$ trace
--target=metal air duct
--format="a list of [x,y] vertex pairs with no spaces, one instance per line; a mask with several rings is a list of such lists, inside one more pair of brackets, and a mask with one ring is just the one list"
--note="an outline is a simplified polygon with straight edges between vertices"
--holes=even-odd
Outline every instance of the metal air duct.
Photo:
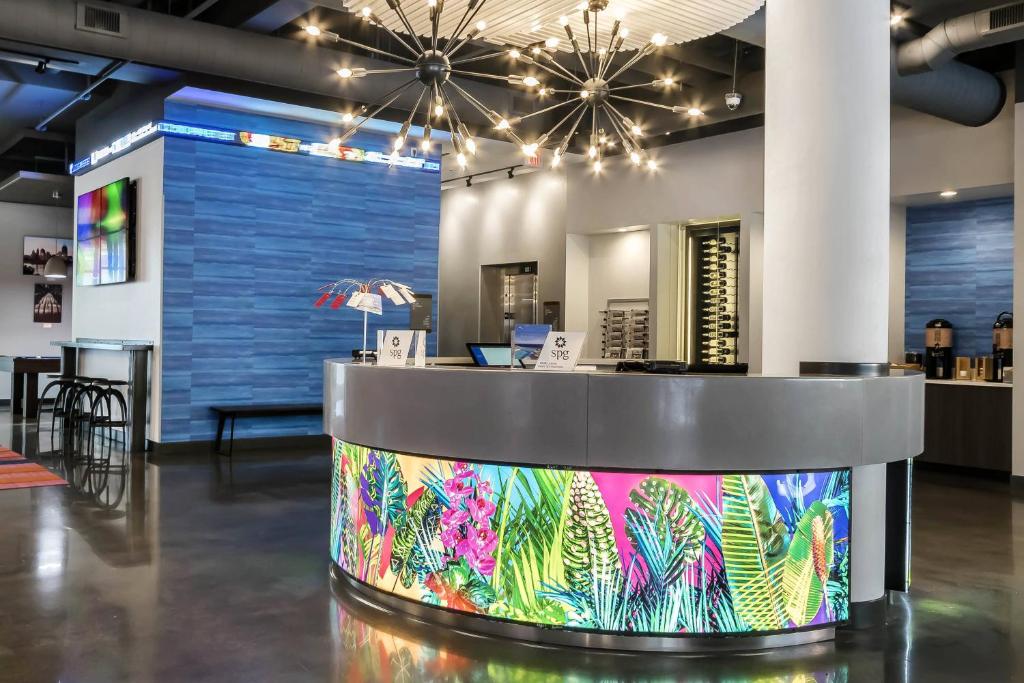
[[[915,71],[905,76],[898,67],[897,51],[902,54],[906,45],[912,45],[919,41],[911,41],[903,46],[894,47],[890,85],[893,103],[952,122],[973,127],[984,125],[994,119],[1003,109],[1006,99],[1006,88],[999,77],[983,70],[955,61],[952,54],[939,65],[940,59],[937,55],[932,59],[939,66],[936,70]],[[1013,8],[1021,7],[1020,16],[1024,20],[1024,3],[1017,3],[975,14],[995,14],[995,18],[986,21],[1000,28],[986,33],[984,42],[966,49],[974,49],[1024,37],[1012,21],[1017,15]],[[722,32],[726,35],[765,48],[765,7],[757,13],[739,25]],[[908,54],[934,54],[922,44],[907,49]],[[959,37],[954,43],[962,47],[968,44]],[[950,20],[959,26],[962,34],[966,29],[956,20]],[[1005,37],[996,41],[996,35]]]
[[1024,39],[1024,2],[1017,2],[971,13],[943,21],[923,36],[900,45],[896,54],[897,70],[902,76],[937,70],[950,63],[961,53]]

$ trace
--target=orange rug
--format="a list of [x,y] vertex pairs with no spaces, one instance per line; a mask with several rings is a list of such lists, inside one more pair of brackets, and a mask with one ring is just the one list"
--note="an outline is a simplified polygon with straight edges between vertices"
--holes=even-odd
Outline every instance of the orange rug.
[[0,490],[29,488],[36,487],[67,485],[67,482],[44,467],[35,463],[28,462],[22,455],[4,448],[0,447]]

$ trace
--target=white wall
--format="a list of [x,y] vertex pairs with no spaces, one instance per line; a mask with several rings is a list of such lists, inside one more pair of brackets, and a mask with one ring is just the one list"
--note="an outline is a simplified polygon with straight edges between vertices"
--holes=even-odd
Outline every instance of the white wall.
[[[150,407],[148,439],[160,441],[160,432],[163,248],[163,176],[164,140],[159,139],[74,179],[76,197],[124,177],[138,182],[136,221],[136,279],[124,284],[75,288],[72,333],[73,337],[144,340],[152,341],[155,345],[150,367]],[[83,350],[80,357],[80,373],[114,379],[128,379],[128,353]]]
[[654,149],[651,156],[659,161],[659,169],[652,175],[634,168],[629,164],[609,162],[601,176],[595,176],[586,164],[570,167],[567,171],[568,211],[566,229],[569,233],[590,233],[627,226],[680,222],[743,214],[763,209],[763,172],[764,140],[762,128],[745,131]]
[[906,246],[906,227],[907,207],[893,202],[890,206],[890,290],[888,345],[890,362],[903,362],[905,349],[905,300]]
[[[590,236],[570,234],[566,236],[566,282],[564,312],[564,325],[566,330],[573,331],[587,330],[589,325],[590,311]],[[590,357],[585,347],[583,356]]]
[[1005,78],[1008,104],[995,120],[984,126],[976,128],[963,126],[897,106],[892,109],[891,138],[891,193],[894,198],[939,192],[945,189],[966,189],[1011,184],[1014,180],[1014,83],[1012,78]]
[[564,301],[566,260],[565,215],[565,177],[556,173],[534,173],[507,180],[482,183],[472,187],[445,190],[442,194],[441,220],[439,242],[439,356],[466,356],[465,342],[479,339],[480,267],[484,265],[536,261],[538,265],[539,294],[541,301]]
[[[22,275],[23,237],[28,236],[57,237],[69,239],[73,236],[73,213],[67,208],[8,203],[0,203],[0,322],[0,355],[59,355],[60,350],[50,345],[51,341],[69,340],[71,333],[72,303],[73,295],[71,281],[50,281],[40,277]],[[61,323],[43,324],[33,322],[33,307],[34,285],[43,283],[63,284],[63,310]],[[0,377],[0,399],[11,399],[10,375],[4,372]],[[40,377],[40,391],[47,383]]]
[[650,234],[649,230],[635,230],[629,232],[587,236],[569,236],[587,240],[587,317],[585,326],[566,329],[586,329],[587,337],[584,354],[584,358],[600,358],[602,354],[602,311],[607,309],[609,299],[650,299],[650,269],[651,265]]

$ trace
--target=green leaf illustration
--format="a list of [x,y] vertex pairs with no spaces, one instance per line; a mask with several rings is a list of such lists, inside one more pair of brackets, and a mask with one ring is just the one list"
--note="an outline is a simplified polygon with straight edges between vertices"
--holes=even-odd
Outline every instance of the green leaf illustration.
[[410,588],[417,577],[421,578],[427,574],[438,569],[442,563],[439,552],[430,547],[439,529],[439,522],[442,510],[433,491],[426,489],[405,517],[405,522],[397,529],[392,546],[392,552],[390,566],[405,588]]
[[786,624],[785,593],[782,583],[782,576],[786,555],[786,527],[762,478],[756,475],[726,475],[722,477],[723,503],[722,549],[728,582],[736,611],[742,619],[756,630],[772,630],[781,628]]
[[706,531],[693,510],[693,504],[688,493],[677,485],[660,477],[647,477],[628,496],[635,507],[625,511],[626,532],[632,546],[643,558],[651,575],[663,585],[671,585],[680,577],[686,565],[696,562],[700,558]]
[[576,471],[573,476],[569,491],[569,518],[564,529],[563,548],[563,560],[567,581],[571,587],[585,593],[590,593],[594,583],[616,584],[622,581],[622,572],[609,513],[590,472]]
[[807,625],[815,618],[821,606],[834,557],[833,516],[819,500],[807,508],[799,521],[785,561],[783,583],[786,595],[786,613],[797,626]]

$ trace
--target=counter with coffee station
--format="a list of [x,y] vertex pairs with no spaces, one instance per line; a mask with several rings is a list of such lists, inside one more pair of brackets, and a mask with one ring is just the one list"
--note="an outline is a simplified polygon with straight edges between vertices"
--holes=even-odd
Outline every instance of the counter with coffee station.
[[671,375],[598,370],[558,372],[442,366],[384,367],[331,360],[325,362],[324,428],[334,442],[330,544],[331,572],[338,589],[355,599],[455,628],[520,640],[626,650],[686,651],[712,649],[744,650],[828,640],[842,626],[883,610],[885,588],[907,588],[909,460],[922,451],[924,375],[875,365],[863,375],[779,377],[714,374]]
[[1011,433],[1012,407],[1013,349],[1012,338],[1013,322],[1009,312],[998,316],[993,326],[992,355],[970,357],[953,355],[955,327],[946,319],[937,319],[927,322],[925,333],[926,350],[922,359],[908,353],[908,363],[922,362],[926,374],[925,403],[925,449],[918,462],[929,465],[970,469],[980,473],[1009,474],[1012,468]]

